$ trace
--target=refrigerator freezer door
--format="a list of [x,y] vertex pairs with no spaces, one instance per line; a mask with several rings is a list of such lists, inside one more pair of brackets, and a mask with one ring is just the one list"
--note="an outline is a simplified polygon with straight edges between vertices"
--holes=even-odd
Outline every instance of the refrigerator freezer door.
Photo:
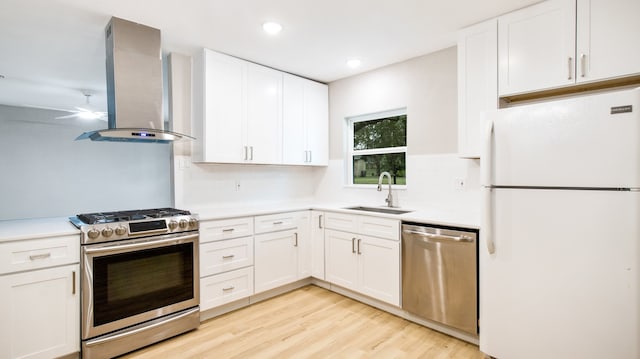
[[499,110],[494,121],[494,134],[492,143],[493,163],[491,176],[493,185],[510,186],[598,187],[629,188],[640,188],[640,88],[635,89],[527,105]]
[[[640,358],[640,273],[640,193],[636,192],[516,189],[492,189],[492,208],[491,219],[496,252],[490,255],[487,250],[480,250],[480,351],[498,358],[598,358]],[[481,249],[486,246],[484,233],[481,237]]]

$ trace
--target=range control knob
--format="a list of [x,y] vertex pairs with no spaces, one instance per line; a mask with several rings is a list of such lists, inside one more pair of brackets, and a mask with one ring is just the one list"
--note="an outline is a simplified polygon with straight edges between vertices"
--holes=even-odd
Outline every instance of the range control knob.
[[114,230],[112,228],[106,227],[108,228],[104,228],[101,233],[102,233],[103,236],[108,238],[109,237],[113,234]]
[[177,222],[174,220],[173,220],[168,223],[168,226],[170,230],[175,230],[178,226],[178,222]]
[[99,237],[100,233],[100,231],[99,230],[94,228],[95,229],[90,229],[87,233],[88,237],[92,239]]
[[126,233],[126,228],[122,226],[120,226],[115,229],[115,231],[116,235],[120,235],[119,236],[127,234]]
[[179,227],[183,229],[187,227],[188,223],[189,222],[185,219],[181,219],[179,222]]
[[189,221],[189,226],[192,227],[196,227],[198,225],[198,221],[196,219],[192,218],[190,218]]

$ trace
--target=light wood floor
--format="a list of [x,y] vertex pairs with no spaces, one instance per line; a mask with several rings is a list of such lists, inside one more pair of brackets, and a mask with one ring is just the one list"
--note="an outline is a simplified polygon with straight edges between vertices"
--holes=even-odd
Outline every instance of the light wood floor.
[[327,290],[311,285],[201,323],[199,329],[132,353],[124,357],[129,359],[166,358],[459,358],[485,358],[476,346],[426,328]]

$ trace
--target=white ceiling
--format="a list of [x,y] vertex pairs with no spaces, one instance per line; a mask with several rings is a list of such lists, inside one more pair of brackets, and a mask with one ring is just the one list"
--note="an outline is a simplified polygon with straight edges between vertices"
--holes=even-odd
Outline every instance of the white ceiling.
[[[457,30],[485,19],[529,5],[540,0],[240,0],[9,0],[2,0],[0,11],[0,76],[0,104],[69,108],[84,102],[83,91],[93,92],[92,104],[105,109],[104,28],[112,15],[161,29],[163,51],[192,54],[202,46],[325,83],[455,45]],[[281,23],[284,30],[276,37],[262,33],[261,24],[269,20]],[[353,57],[362,59],[362,66],[356,70],[346,67],[346,60]]]

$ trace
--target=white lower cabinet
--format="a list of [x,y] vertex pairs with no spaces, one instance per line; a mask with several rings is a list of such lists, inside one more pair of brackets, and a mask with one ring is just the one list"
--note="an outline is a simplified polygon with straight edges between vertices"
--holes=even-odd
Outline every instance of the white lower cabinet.
[[[259,234],[255,235],[255,292],[258,293],[297,281],[311,275],[311,256],[309,238],[310,224],[310,211],[281,213],[277,216],[290,218],[295,228],[286,230]],[[257,224],[267,219],[271,221],[274,215],[255,217],[256,228],[258,228]],[[275,222],[286,222],[280,219]]]
[[80,336],[79,329],[80,322],[79,315],[79,264],[63,266],[4,275],[0,276],[0,348],[0,358],[51,358],[71,354],[80,350],[79,345]]
[[288,230],[288,231],[268,233],[255,236],[255,289],[256,293],[272,289],[293,282],[297,280],[298,264],[298,245],[295,243],[299,240],[296,230]]
[[311,265],[311,276],[318,279],[325,280],[325,236],[324,221],[325,217],[324,212],[316,211],[311,211],[311,218],[309,234]]
[[[327,227],[324,232],[325,250],[325,271],[326,281],[363,294],[396,306],[400,306],[400,256],[399,221],[379,217],[326,213]],[[358,228],[358,232],[351,232],[329,228],[354,228]],[[357,225],[348,225],[353,222]],[[378,237],[370,235],[375,233]]]
[[253,267],[247,267],[206,277],[201,279],[201,288],[200,286],[201,301],[200,306],[201,310],[206,310],[240,299],[248,297],[254,293],[254,278]]
[[253,269],[254,261],[254,224],[253,217],[242,217],[230,219],[207,221],[201,223],[201,235],[199,248],[200,292],[200,307],[203,311],[244,298],[251,296],[254,292],[254,273]]

